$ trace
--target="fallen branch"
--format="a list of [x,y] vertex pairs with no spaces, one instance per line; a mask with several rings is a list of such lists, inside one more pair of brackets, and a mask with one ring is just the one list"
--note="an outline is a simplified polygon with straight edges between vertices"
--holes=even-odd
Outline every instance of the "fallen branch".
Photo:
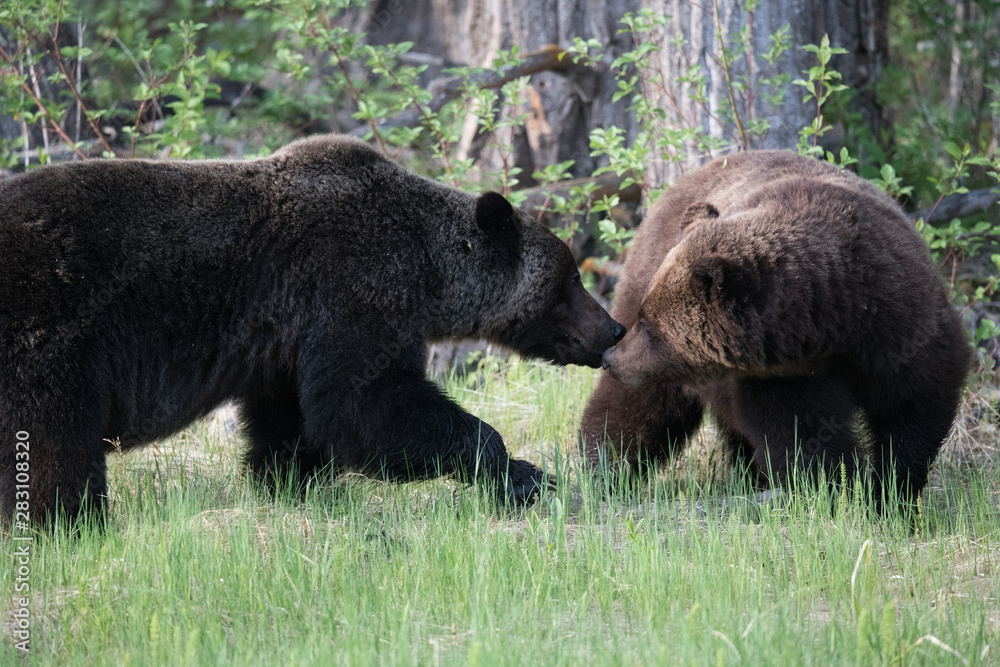
[[[560,46],[550,45],[538,51],[524,56],[517,65],[508,65],[495,70],[482,71],[467,78],[455,76],[432,83],[431,88],[436,90],[430,103],[404,112],[379,124],[378,129],[415,126],[429,114],[433,115],[440,111],[445,105],[461,96],[467,83],[493,89],[524,76],[528,76],[541,71],[557,71],[566,69],[573,65],[572,58],[560,58],[565,52]],[[348,134],[358,137],[362,136],[373,128],[363,126],[354,129]]]
[[553,197],[558,196],[568,199],[573,188],[582,187],[592,183],[597,185],[590,194],[588,204],[599,201],[605,196],[617,195],[622,202],[639,202],[641,198],[641,188],[638,183],[633,183],[623,188],[621,183],[632,174],[620,176],[613,172],[607,172],[596,177],[590,177],[561,181],[550,185],[528,188],[522,191],[527,195],[521,206],[531,217],[536,217],[543,212]]
[[1000,192],[995,188],[985,188],[961,194],[954,194],[944,198],[934,208],[926,208],[910,214],[912,221],[922,217],[926,223],[945,221],[986,210],[1000,199]]

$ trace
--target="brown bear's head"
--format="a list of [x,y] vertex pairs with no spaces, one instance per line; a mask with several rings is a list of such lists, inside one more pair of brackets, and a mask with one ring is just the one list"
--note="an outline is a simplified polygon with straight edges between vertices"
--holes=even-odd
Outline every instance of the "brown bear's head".
[[[760,259],[768,256],[766,238],[754,233],[755,226],[737,216],[726,218],[711,204],[700,202],[688,207],[681,224],[683,231],[680,241],[666,256],[651,283],[641,305],[636,323],[619,344],[605,353],[602,364],[616,380],[631,386],[659,382],[694,382],[713,379],[727,369],[759,365],[765,361],[761,323],[766,294],[763,285],[767,264]],[[732,225],[739,225],[746,233],[732,234]]]
[[477,226],[489,239],[494,252],[493,264],[509,269],[510,280],[498,293],[499,302],[492,318],[483,323],[486,337],[526,356],[540,358],[559,364],[574,364],[599,367],[604,351],[619,341],[625,331],[583,287],[578,269],[569,248],[545,227],[514,208],[503,196],[496,193],[486,193],[477,199],[475,213]]

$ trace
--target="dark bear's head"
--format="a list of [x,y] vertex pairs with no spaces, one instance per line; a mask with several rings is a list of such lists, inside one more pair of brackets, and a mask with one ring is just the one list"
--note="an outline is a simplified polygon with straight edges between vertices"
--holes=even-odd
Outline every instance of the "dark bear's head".
[[625,331],[583,287],[577,266],[568,247],[546,228],[515,209],[502,195],[490,192],[478,197],[475,208],[475,225],[489,249],[489,279],[483,281],[485,287],[492,290],[495,311],[481,321],[481,333],[488,339],[511,348],[524,356],[539,358],[559,364],[575,364],[598,367],[605,350],[619,342]]
[[683,236],[661,263],[641,304],[637,320],[620,343],[605,353],[602,364],[617,381],[631,385],[670,382],[709,380],[723,373],[726,369],[759,367],[767,361],[763,346],[762,322],[766,301],[763,272],[768,264],[769,247],[753,234],[744,220],[727,219],[711,204],[700,202],[690,206],[683,219]]

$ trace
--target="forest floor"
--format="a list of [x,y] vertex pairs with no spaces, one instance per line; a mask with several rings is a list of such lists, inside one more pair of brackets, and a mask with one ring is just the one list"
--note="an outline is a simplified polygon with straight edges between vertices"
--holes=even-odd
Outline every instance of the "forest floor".
[[[415,484],[386,484],[352,475],[313,488],[302,498],[287,493],[266,501],[245,482],[239,470],[239,444],[232,410],[223,410],[169,440],[138,452],[108,457],[112,496],[109,528],[103,533],[36,535],[30,545],[30,633],[32,665],[363,664],[631,664],[1000,664],[1000,441],[996,414],[979,394],[969,396],[915,513],[874,516],[855,495],[785,494],[772,505],[749,504],[739,477],[719,461],[709,425],[677,463],[639,487],[608,492],[579,472],[574,429],[598,374],[582,368],[563,369],[514,359],[445,383],[450,394],[501,432],[516,455],[546,467],[557,486],[525,510],[498,509],[478,490],[445,480]],[[0,606],[0,664],[22,664],[15,659],[16,541],[0,535],[5,556],[0,585],[9,592]]]

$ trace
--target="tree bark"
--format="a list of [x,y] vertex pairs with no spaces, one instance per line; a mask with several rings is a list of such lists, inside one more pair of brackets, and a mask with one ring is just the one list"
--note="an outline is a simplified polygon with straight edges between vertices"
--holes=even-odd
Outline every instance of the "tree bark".
[[[382,44],[406,41],[414,42],[413,51],[439,56],[447,63],[477,67],[490,66],[497,51],[517,46],[523,55],[551,45],[568,46],[574,37],[595,38],[606,46],[605,65],[632,46],[625,36],[617,34],[621,16],[638,8],[639,0],[416,0],[404,3],[399,0],[379,0],[371,9],[366,30],[370,42]],[[522,168],[521,186],[532,186],[531,172],[546,165],[573,159],[572,175],[579,177],[590,176],[599,163],[590,155],[589,136],[591,129],[615,125],[626,130],[629,142],[636,136],[637,124],[627,109],[627,101],[612,102],[611,98],[617,87],[609,67],[598,69],[569,68],[566,72],[540,72],[530,77],[531,120],[513,135],[514,162]],[[440,76],[442,66],[431,66],[425,75],[428,79]]]
[[[870,84],[876,81],[887,58],[888,0],[788,0],[762,3],[752,15],[744,12],[742,0],[695,2],[688,0],[508,0],[378,0],[368,13],[366,31],[372,43],[414,42],[414,51],[440,57],[445,65],[489,66],[496,51],[517,45],[524,54],[552,44],[568,47],[575,37],[595,38],[605,46],[602,69],[566,73],[544,72],[531,76],[534,119],[513,135],[514,162],[523,169],[521,186],[534,185],[528,175],[536,168],[570,159],[574,160],[573,176],[589,176],[601,161],[590,155],[589,136],[592,129],[615,125],[625,130],[626,146],[634,142],[639,128],[635,117],[627,111],[627,100],[611,101],[617,86],[609,67],[613,59],[634,47],[629,34],[619,34],[623,14],[645,8],[668,17],[665,29],[653,37],[663,50],[659,57],[664,78],[674,89],[684,120],[665,98],[659,101],[667,116],[665,123],[693,126],[714,137],[727,136],[727,129],[711,119],[729,99],[716,30],[716,10],[722,41],[733,47],[743,26],[750,26],[754,54],[764,54],[772,34],[787,23],[792,46],[768,73],[761,58],[731,62],[730,77],[749,75],[755,86],[761,76],[788,73],[793,80],[817,62],[814,55],[801,49],[804,44],[818,44],[827,33],[832,45],[848,49],[848,54],[836,56],[830,65],[843,75],[843,83],[857,92],[851,110],[861,112],[862,122],[877,139],[885,122]],[[749,101],[751,116],[768,119],[771,129],[762,141],[753,141],[752,148],[794,148],[801,128],[816,116],[815,103],[803,103],[804,88],[788,83],[781,108],[769,108],[758,90]],[[690,85],[675,82],[698,62],[707,78],[707,104],[703,107],[692,99]],[[682,171],[653,156],[649,159],[649,186],[674,181]],[[689,147],[683,168],[695,168],[707,158]],[[822,141],[837,149],[844,132],[833,130]],[[427,79],[440,76],[441,66],[429,67]],[[737,106],[745,113],[747,98],[737,93]],[[670,42],[678,33],[686,39],[682,48]]]
[[[673,84],[678,106],[691,125],[714,137],[727,136],[727,129],[711,117],[730,99],[725,74],[721,62],[717,28],[726,44],[736,44],[739,31],[749,26],[753,53],[760,56],[767,50],[771,36],[787,23],[792,45],[768,72],[763,59],[736,59],[730,66],[730,78],[744,77],[749,66],[751,84],[757,85],[761,76],[788,73],[792,80],[805,77],[803,73],[817,63],[816,56],[802,49],[803,45],[820,43],[824,34],[829,35],[831,46],[846,48],[848,53],[834,57],[830,66],[842,74],[844,84],[858,93],[853,102],[853,110],[861,112],[862,122],[877,139],[884,120],[872,89],[888,56],[886,30],[889,3],[885,0],[786,0],[782,2],[762,2],[752,15],[742,10],[743,2],[735,0],[720,0],[697,3],[686,0],[642,0],[643,7],[668,16],[666,28],[653,37],[662,50],[661,63],[665,81]],[[780,108],[770,108],[758,91],[749,99],[737,90],[735,106],[745,113],[748,103],[752,116],[769,120],[770,129],[762,141],[753,141],[753,148],[794,148],[802,127],[811,123],[816,115],[815,101],[803,102],[804,88],[789,83],[784,86],[784,99]],[[705,108],[692,98],[691,85],[675,83],[696,63],[700,64],[707,79],[707,104]],[[674,181],[681,170],[653,157],[649,163],[653,184]],[[684,124],[676,108],[664,100],[660,102],[669,123]],[[707,156],[689,153],[683,168],[695,168],[705,161]],[[679,34],[686,39],[682,47],[670,41]],[[738,144],[738,134],[727,137]]]

